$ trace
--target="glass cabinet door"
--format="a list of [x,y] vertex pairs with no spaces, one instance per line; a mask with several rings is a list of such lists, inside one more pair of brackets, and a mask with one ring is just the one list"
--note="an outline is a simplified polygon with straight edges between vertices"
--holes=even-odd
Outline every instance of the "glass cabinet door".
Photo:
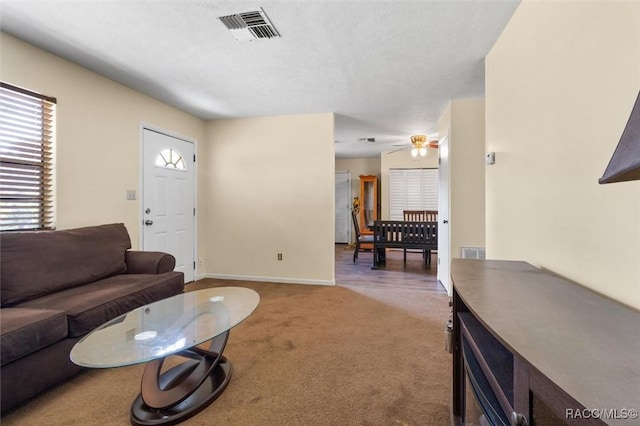
[[368,227],[373,225],[373,217],[375,201],[374,199],[373,182],[367,180],[364,184],[364,188],[363,201],[362,206],[364,210],[365,219],[364,223]]
[[360,175],[360,197],[361,203],[360,207],[359,220],[361,230],[361,234],[370,234],[373,232],[368,228],[373,226],[374,221],[379,219],[378,198],[378,181],[377,176],[371,175]]

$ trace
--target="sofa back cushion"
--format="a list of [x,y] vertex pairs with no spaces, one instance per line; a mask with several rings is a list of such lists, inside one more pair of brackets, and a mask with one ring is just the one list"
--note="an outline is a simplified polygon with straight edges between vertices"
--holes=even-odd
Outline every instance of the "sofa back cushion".
[[105,225],[58,231],[8,232],[0,234],[0,304],[4,307],[64,289],[92,282],[105,277],[126,272],[125,253],[131,246],[130,238],[124,224],[110,224]]

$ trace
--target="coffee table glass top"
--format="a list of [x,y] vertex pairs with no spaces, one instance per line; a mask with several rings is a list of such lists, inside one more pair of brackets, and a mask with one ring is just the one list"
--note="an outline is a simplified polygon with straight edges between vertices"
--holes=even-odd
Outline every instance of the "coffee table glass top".
[[240,287],[221,287],[184,293],[144,306],[109,321],[82,338],[73,348],[70,355],[72,362],[82,366],[96,368],[116,367],[140,363],[164,357],[191,348],[215,337],[236,326],[250,315],[258,305],[260,297],[254,290]]

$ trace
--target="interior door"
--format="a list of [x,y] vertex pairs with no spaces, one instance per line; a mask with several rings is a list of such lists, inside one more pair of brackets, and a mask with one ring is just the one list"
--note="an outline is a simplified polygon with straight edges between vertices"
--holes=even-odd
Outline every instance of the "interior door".
[[449,164],[448,134],[439,143],[439,173],[438,196],[438,270],[437,275],[439,281],[448,292],[451,297],[452,294],[450,283],[450,230],[449,226],[450,204],[449,196],[450,180],[450,162]]
[[194,281],[195,253],[194,165],[194,143],[144,128],[143,133],[143,214],[143,251],[162,251],[172,254],[176,259],[176,270],[184,273],[186,282]]
[[350,231],[352,226],[350,213],[351,207],[351,181],[350,172],[339,171],[335,173],[335,243],[349,243],[351,238],[351,233]]

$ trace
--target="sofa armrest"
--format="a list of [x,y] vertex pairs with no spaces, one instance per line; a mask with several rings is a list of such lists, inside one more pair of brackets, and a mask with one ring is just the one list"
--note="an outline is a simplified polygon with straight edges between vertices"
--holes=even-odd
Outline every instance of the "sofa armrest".
[[175,258],[173,255],[163,252],[162,252],[127,250],[125,254],[125,261],[127,265],[127,273],[132,274],[161,274],[167,272],[173,271],[175,264]]

